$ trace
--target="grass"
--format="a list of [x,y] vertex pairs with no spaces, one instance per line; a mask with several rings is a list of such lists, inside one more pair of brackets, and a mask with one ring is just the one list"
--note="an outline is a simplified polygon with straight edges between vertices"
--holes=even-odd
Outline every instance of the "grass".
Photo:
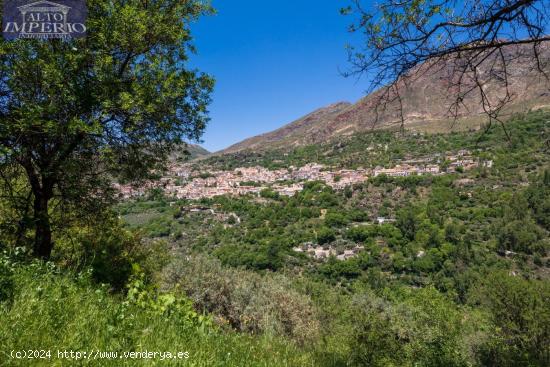
[[[299,350],[294,344],[274,338],[253,336],[224,331],[212,327],[205,330],[190,324],[174,315],[170,316],[154,314],[129,304],[120,296],[109,294],[106,289],[93,284],[84,276],[59,273],[40,264],[17,266],[13,274],[15,294],[10,304],[0,304],[0,366],[146,366],[277,366],[315,366],[312,355]],[[82,359],[78,361],[58,358],[57,351],[115,351],[120,353],[133,351],[182,352],[189,352],[189,358],[185,360],[136,359],[96,360]],[[15,360],[10,357],[11,350],[51,350],[51,359]]]

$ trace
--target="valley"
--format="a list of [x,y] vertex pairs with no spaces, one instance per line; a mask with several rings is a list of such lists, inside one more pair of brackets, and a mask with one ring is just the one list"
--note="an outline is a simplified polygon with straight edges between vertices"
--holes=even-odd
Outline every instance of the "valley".
[[86,31],[48,35],[35,29],[6,28],[0,46],[0,366],[355,367],[550,367],[550,1],[349,1],[57,0],[3,1],[3,22],[43,19],[51,15],[69,24],[77,17]]
[[[186,198],[168,190],[154,190],[119,205],[119,213],[129,228],[139,229],[152,241],[163,241],[175,256],[164,279],[164,288],[181,287],[199,308],[238,330],[260,332],[268,330],[254,310],[270,298],[270,314],[281,335],[303,344],[323,335],[325,352],[337,359],[360,353],[384,353],[376,350],[361,351],[354,341],[368,332],[397,334],[399,325],[419,328],[420,334],[452,329],[452,333],[441,337],[445,343],[456,343],[467,352],[459,358],[473,362],[487,339],[508,337],[507,331],[488,334],[489,326],[513,321],[507,313],[498,320],[484,305],[492,297],[515,297],[520,290],[500,283],[509,278],[519,286],[548,284],[550,273],[548,210],[550,170],[549,138],[550,114],[538,111],[516,117],[505,125],[513,141],[507,141],[502,127],[496,126],[484,131],[429,135],[371,132],[346,140],[282,151],[216,156],[186,164],[187,172],[207,172],[209,177],[197,178],[222,185],[228,177],[235,177],[236,188],[241,187],[240,179],[258,183],[253,192],[208,195]],[[412,319],[393,319],[380,326],[391,307],[402,307],[411,312],[419,312],[430,320],[421,325]],[[237,294],[254,279],[262,284],[252,299],[242,300]],[[434,172],[405,174],[396,168],[421,166],[434,164]],[[276,191],[279,179],[291,186],[299,184],[301,189],[289,195]],[[274,293],[280,286],[292,293],[285,307]],[[380,327],[377,331],[364,331],[353,326],[367,316],[369,328]],[[346,347],[342,349],[343,330],[355,330]],[[506,295],[494,295],[491,287],[505,287]],[[358,173],[358,179],[348,181],[341,172]],[[546,297],[547,289],[521,297]],[[388,305],[381,311],[370,303],[373,299]],[[226,277],[241,277],[233,286],[223,282]],[[415,348],[407,341],[399,341],[399,348]],[[536,324],[547,313],[538,308]],[[407,304],[421,296],[421,304]],[[369,294],[370,302],[362,298],[365,291]],[[334,181],[335,175],[342,175],[342,181]]]

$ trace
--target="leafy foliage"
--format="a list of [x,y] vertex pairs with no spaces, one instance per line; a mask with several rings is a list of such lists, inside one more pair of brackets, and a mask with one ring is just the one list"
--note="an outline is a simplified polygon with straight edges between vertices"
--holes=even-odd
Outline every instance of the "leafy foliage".
[[[427,137],[425,145],[388,134],[388,141],[410,151],[408,160],[427,155],[433,148],[451,150],[479,141],[480,148],[473,153],[495,161],[493,168],[483,167],[451,175],[396,178],[382,176],[336,191],[321,182],[309,182],[293,197],[271,195],[217,198],[193,202],[157,195],[123,203],[116,208],[125,225],[106,211],[98,221],[81,221],[56,234],[56,247],[52,258],[57,264],[39,265],[27,259],[25,250],[0,265],[0,281],[4,286],[0,308],[0,324],[18,324],[15,335],[0,329],[0,351],[24,343],[76,349],[81,345],[120,350],[186,345],[197,357],[188,364],[250,365],[381,366],[483,366],[547,365],[548,325],[548,232],[544,215],[548,193],[548,162],[542,130],[548,115],[534,113],[511,121],[508,126],[518,140],[512,145],[503,145],[502,132],[494,128],[483,134],[469,133]],[[14,229],[0,232],[0,242],[13,254],[12,238],[18,229],[0,217],[1,228]],[[365,147],[358,142],[343,157]],[[316,258],[311,248],[318,252],[330,251],[328,256]],[[0,206],[1,213],[13,213],[13,207]]]
[[[198,1],[161,0],[144,2],[134,1],[88,1],[87,37],[66,42],[62,41],[21,40],[0,42],[0,92],[0,145],[2,178],[9,180],[25,177],[27,185],[21,191],[11,192],[12,206],[20,196],[33,203],[29,208],[35,233],[34,254],[49,259],[53,247],[51,201],[55,200],[58,215],[69,213],[92,217],[112,201],[111,177],[135,181],[150,176],[153,170],[161,170],[171,149],[183,139],[199,139],[208,120],[206,111],[213,82],[210,77],[187,68],[188,57],[192,49],[189,23],[209,10],[208,6]],[[57,225],[63,229],[73,217],[65,216]]]
[[312,341],[318,336],[319,326],[314,310],[307,298],[292,290],[289,280],[282,276],[274,277],[263,277],[243,271],[222,268],[218,262],[199,257],[190,259],[186,261],[176,261],[167,268],[165,275],[165,287],[180,289],[192,300],[198,309],[212,313],[218,318],[218,323],[232,326],[238,330],[251,332],[257,334],[283,335],[291,338],[301,344]]
[[420,365],[425,366],[468,366],[468,359],[463,350],[459,350],[463,327],[461,320],[461,312],[448,300],[434,289],[427,288],[412,293],[405,301],[398,301],[393,303],[369,294],[357,298],[355,306],[356,318],[354,332],[353,360],[356,365],[381,366],[395,365],[404,366]]
[[[133,282],[131,295],[127,301],[109,293],[105,287],[94,286],[86,273],[67,274],[50,265],[33,263],[29,265],[17,265],[14,271],[15,292],[11,306],[0,305],[0,324],[13,327],[0,327],[0,348],[3,361],[9,361],[10,365],[28,366],[29,360],[12,360],[8,351],[21,349],[21,345],[39,345],[41,349],[51,350],[96,351],[129,352],[156,351],[189,352],[189,358],[185,360],[164,359],[163,364],[174,366],[184,363],[191,366],[215,365],[222,366],[257,366],[290,364],[296,366],[313,363],[311,355],[301,353],[292,344],[276,338],[261,339],[222,331],[203,322],[190,309],[188,303],[182,299],[168,295],[143,296],[144,288]],[[148,366],[161,360],[115,358],[87,361],[87,364],[96,366]],[[61,366],[71,366],[84,360],[58,359],[52,352],[52,360],[34,360],[33,365],[48,366],[54,363]],[[145,304],[136,300],[146,300]]]
[[483,289],[472,297],[486,307],[490,313],[493,326],[489,341],[484,347],[482,357],[483,363],[492,365],[509,366],[526,365],[541,366],[548,365],[550,361],[550,312],[547,306],[550,299],[550,284],[546,281],[530,281],[501,272],[497,272],[490,275],[483,285]]

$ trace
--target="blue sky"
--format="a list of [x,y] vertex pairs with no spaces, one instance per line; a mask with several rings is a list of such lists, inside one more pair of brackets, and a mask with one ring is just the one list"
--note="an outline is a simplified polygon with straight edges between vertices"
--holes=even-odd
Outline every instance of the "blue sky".
[[212,119],[203,137],[203,146],[210,151],[216,151],[249,137],[273,130],[318,108],[339,101],[355,102],[365,94],[365,81],[342,77],[339,71],[348,67],[345,45],[353,40],[347,29],[350,19],[339,14],[339,9],[349,4],[349,0],[212,0],[217,11],[216,15],[202,19],[192,27],[198,54],[192,57],[193,66],[214,76],[217,81],[210,110]]

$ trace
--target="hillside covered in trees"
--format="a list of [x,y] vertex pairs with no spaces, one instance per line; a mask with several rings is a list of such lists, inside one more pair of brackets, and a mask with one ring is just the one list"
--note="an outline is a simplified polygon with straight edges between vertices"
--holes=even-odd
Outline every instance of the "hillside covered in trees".
[[[377,158],[382,162],[405,152],[414,158],[438,149],[471,148],[494,160],[494,166],[436,176],[375,177],[362,184],[335,191],[322,182],[306,182],[304,190],[289,198],[264,192],[260,196],[224,197],[194,201],[177,200],[152,191],[150,196],[121,203],[100,225],[82,222],[58,235],[51,263],[42,264],[30,259],[26,247],[9,247],[10,237],[2,237],[3,253],[0,268],[1,297],[0,318],[3,325],[17,325],[17,330],[1,328],[0,349],[13,350],[39,341],[44,349],[91,347],[96,350],[186,349],[190,365],[237,365],[316,365],[320,366],[455,365],[542,366],[548,364],[549,296],[549,236],[550,180],[547,112],[536,112],[516,117],[506,125],[512,140],[507,142],[502,128],[495,126],[486,131],[424,136],[420,145],[417,137],[375,132],[333,144],[310,146],[280,155],[252,156],[253,162],[280,165],[322,158],[334,165],[363,164],[365,142],[374,139],[392,146]],[[232,166],[229,157],[208,162]],[[120,365],[106,358],[102,365]],[[35,360],[47,366],[48,359]],[[139,362],[126,360],[128,366]]]
[[[209,121],[215,78],[195,67],[194,22],[215,12],[208,0],[26,1],[2,1],[4,22],[15,14],[30,26],[8,22],[10,33],[0,40],[0,366],[170,366],[471,367],[545,367],[550,365],[550,115],[548,110],[549,2],[540,1],[382,1],[377,4],[355,0],[339,14],[353,17],[348,31],[357,35],[346,49],[351,67],[346,76],[367,75],[370,94],[355,105],[341,103],[319,110],[271,133],[249,139],[217,155],[199,147]],[[264,86],[241,77],[243,58],[252,59],[256,51],[248,41],[270,51],[255,60],[255,69],[279,82],[283,74],[293,75],[284,92],[291,94],[306,70],[279,72],[286,62],[274,62],[278,72],[266,69],[281,38],[269,45],[260,34],[255,41],[244,21],[252,19],[268,26],[271,12],[256,13],[264,4],[253,4],[221,31],[225,37],[244,29],[246,40],[226,44],[213,37],[226,51],[209,49],[231,79],[216,95],[228,97],[227,85],[236,84],[243,96],[259,95]],[[324,45],[330,19],[315,15],[322,22],[317,42]],[[67,18],[74,10],[81,19],[79,36]],[[48,16],[64,19],[47,32]],[[309,55],[307,37],[293,40]],[[271,21],[292,36],[303,34]],[[253,106],[242,97],[241,113]],[[269,90],[269,102],[280,109]]]
[[155,195],[121,204],[118,210],[127,228],[168,249],[166,265],[155,278],[163,291],[175,291],[189,299],[197,310],[211,315],[214,325],[244,333],[276,335],[309,352],[317,365],[412,365],[419,362],[423,365],[545,365],[548,360],[549,300],[549,222],[550,178],[548,146],[548,114],[540,111],[516,117],[506,125],[512,139],[508,141],[498,125],[486,131],[424,136],[421,145],[417,136],[375,132],[330,144],[300,148],[295,151],[235,157],[211,157],[208,164],[232,167],[232,161],[281,166],[319,160],[335,165],[363,165],[367,160],[364,148],[376,140],[391,147],[370,159],[383,164],[406,154],[413,157],[458,148],[477,149],[479,155],[493,159],[495,165],[441,176],[377,177],[342,190],[334,190],[322,182],[306,182],[304,190],[289,198],[267,192],[238,198],[222,197],[191,202]]

